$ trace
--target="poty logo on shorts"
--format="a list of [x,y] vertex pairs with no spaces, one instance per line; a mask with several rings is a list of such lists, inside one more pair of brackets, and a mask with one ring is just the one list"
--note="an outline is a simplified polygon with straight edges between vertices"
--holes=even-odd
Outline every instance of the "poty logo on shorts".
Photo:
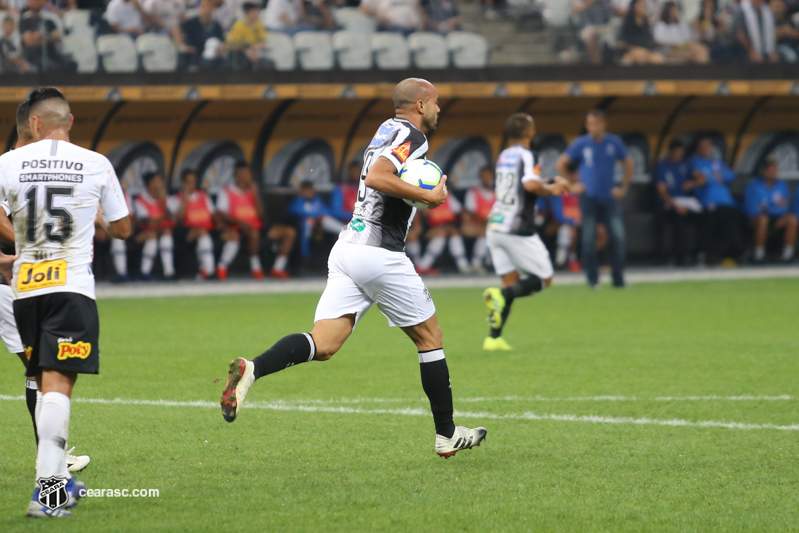
[[[74,358],[87,359],[91,352],[91,344],[86,342],[80,341],[76,343],[68,342],[58,342],[59,351],[57,357],[58,360],[65,360],[68,358]],[[65,340],[67,339],[59,339],[59,341]]]
[[403,163],[406,162],[410,154],[411,143],[407,142],[399,146],[391,152],[396,155]]

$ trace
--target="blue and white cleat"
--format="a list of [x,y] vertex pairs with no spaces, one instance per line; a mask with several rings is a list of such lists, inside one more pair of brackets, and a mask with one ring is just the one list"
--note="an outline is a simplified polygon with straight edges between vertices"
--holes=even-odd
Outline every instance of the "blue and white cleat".
[[[49,517],[53,518],[68,517],[72,514],[68,509],[74,508],[77,504],[78,500],[85,494],[86,487],[84,483],[77,480],[74,475],[68,480],[65,488],[57,490],[41,499],[41,490],[38,485],[34,491],[26,513],[27,517],[40,518],[44,518]],[[58,478],[49,478],[58,483]],[[65,497],[65,501],[59,501]]]

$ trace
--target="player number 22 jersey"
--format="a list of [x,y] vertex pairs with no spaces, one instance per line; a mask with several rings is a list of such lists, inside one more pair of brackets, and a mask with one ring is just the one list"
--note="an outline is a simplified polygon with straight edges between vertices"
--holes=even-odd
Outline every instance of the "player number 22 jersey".
[[535,210],[537,195],[529,192],[524,188],[524,184],[531,181],[541,181],[541,177],[537,173],[535,169],[535,160],[531,151],[517,145],[506,149],[500,155],[497,161],[495,177],[495,201],[489,217],[488,229],[497,232],[525,236],[530,236],[536,234],[535,221]]
[[93,254],[94,222],[100,205],[108,221],[115,221],[129,216],[128,208],[112,164],[104,156],[64,141],[41,140],[0,156],[0,197],[7,198],[14,222],[18,258],[14,267],[13,289],[17,299],[33,297],[56,292],[72,292],[94,298],[94,279],[91,269]]

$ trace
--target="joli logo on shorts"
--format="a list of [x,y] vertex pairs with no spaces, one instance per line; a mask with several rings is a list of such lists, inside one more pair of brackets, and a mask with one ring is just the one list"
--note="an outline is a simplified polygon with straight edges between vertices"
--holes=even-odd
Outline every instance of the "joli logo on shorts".
[[66,284],[66,275],[67,265],[66,261],[61,260],[57,261],[50,261],[39,263],[24,263],[20,265],[19,272],[17,278],[17,288],[19,292],[32,291],[57,286],[62,286]]
[[58,360],[65,360],[68,358],[74,358],[87,359],[91,352],[91,344],[86,342],[80,341],[76,343],[66,342],[60,342],[58,345],[59,349],[57,357]]

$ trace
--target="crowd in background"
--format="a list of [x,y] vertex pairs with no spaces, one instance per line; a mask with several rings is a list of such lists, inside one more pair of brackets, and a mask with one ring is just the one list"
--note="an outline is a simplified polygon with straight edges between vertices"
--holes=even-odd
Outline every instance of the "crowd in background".
[[302,31],[332,31],[337,28],[332,14],[338,7],[357,7],[364,15],[374,19],[379,30],[407,34],[421,30],[445,33],[459,29],[461,20],[455,0],[151,0],[7,0],[1,0],[2,38],[0,42],[0,67],[3,72],[58,71],[75,71],[78,66],[58,49],[61,38],[59,20],[66,11],[78,9],[91,11],[90,26],[97,36],[107,34],[127,34],[134,37],[147,33],[166,34],[172,38],[180,54],[180,69],[216,69],[220,68],[271,69],[272,63],[264,53],[270,31],[292,35]]
[[579,38],[591,63],[618,62],[625,65],[642,64],[705,64],[711,62],[747,62],[754,63],[799,61],[799,25],[796,17],[799,12],[799,0],[701,0],[699,14],[692,20],[685,20],[680,1],[634,0],[573,0],[571,13],[578,29]]

